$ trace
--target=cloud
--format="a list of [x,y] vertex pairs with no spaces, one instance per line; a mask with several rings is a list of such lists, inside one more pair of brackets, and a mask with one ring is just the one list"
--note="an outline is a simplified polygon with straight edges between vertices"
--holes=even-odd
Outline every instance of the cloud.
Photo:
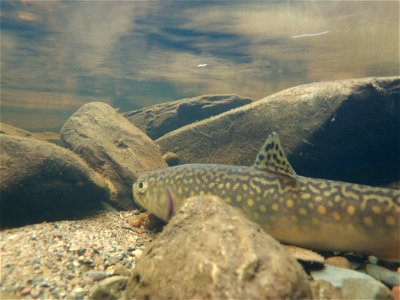
[[200,31],[209,32],[221,32],[237,34],[243,37],[250,37],[256,41],[261,41],[274,38],[286,38],[304,32],[317,32],[326,27],[328,22],[323,14],[318,13],[321,9],[321,4],[313,1],[305,2],[284,2],[280,3],[272,2],[253,2],[247,3],[239,2],[230,6],[218,5],[209,6],[202,9],[196,8],[187,11],[186,15],[188,21],[184,28],[195,28]]
[[[16,1],[12,8],[4,13],[8,19],[14,22],[29,21],[32,25],[24,29],[28,33],[23,36],[18,34],[14,35],[18,53],[11,55],[4,56],[3,60],[6,64],[18,55],[25,60],[24,66],[20,65],[15,69],[15,63],[12,69],[22,74],[24,69],[29,72],[42,70],[54,76],[60,77],[72,75],[74,76],[83,74],[112,75],[114,70],[114,64],[113,49],[118,48],[120,39],[134,29],[136,18],[158,8],[152,1],[121,1],[117,3],[110,1],[74,1],[70,2],[52,1],[26,1],[20,2]],[[37,77],[44,78],[43,73]]]
[[78,96],[73,94],[67,93],[41,92],[35,92],[28,90],[25,91],[8,89],[1,92],[1,97],[7,99],[7,101],[2,103],[2,109],[12,109],[16,110],[21,109],[25,109],[34,111],[51,112],[70,110],[75,110],[87,102],[97,101],[110,102],[110,100],[106,98],[88,97]]
[[75,2],[71,5],[67,6],[66,18],[65,28],[61,33],[64,39],[68,40],[69,44],[69,52],[76,64],[90,71],[94,71],[99,67],[106,63],[107,60],[121,37],[129,32],[133,27],[133,23],[136,10],[132,2],[118,2],[118,4],[111,2],[93,2],[83,1],[81,2]]
[[2,106],[1,111],[1,122],[30,130],[56,130],[62,127],[62,126],[69,116],[85,103],[96,101],[111,103],[111,100],[106,98],[88,97],[81,96],[68,93],[38,92],[28,90],[24,91],[7,89],[1,91]]
[[[71,111],[87,101],[102,100],[92,95],[103,96],[117,106],[132,107],[169,99],[210,93],[237,93],[258,99],[284,88],[313,81],[365,76],[398,74],[399,35],[398,2],[380,1],[357,2],[353,1],[336,2],[306,1],[223,2],[135,1],[48,1],[25,0],[2,3],[1,65],[2,71],[1,94],[2,106],[6,111],[31,110],[40,115],[40,111],[57,114],[62,110]],[[27,112],[23,118],[30,118]]]
[[[147,70],[143,72],[145,76],[162,76],[165,80],[169,79],[179,85],[192,88],[202,92],[218,92],[217,87],[223,92],[231,91],[259,98],[262,94],[266,95],[271,92],[294,85],[317,80],[327,80],[366,76],[379,73],[378,69],[384,70],[382,75],[398,74],[398,67],[392,62],[398,62],[399,44],[398,30],[399,26],[398,13],[399,4],[395,2],[376,3],[332,2],[307,1],[305,2],[257,2],[232,4],[228,6],[216,4],[189,9],[183,13],[186,22],[180,27],[192,32],[203,33],[203,37],[192,41],[191,48],[197,48],[203,56],[187,53],[168,53],[164,59],[156,60],[155,66],[149,65]],[[207,35],[217,34],[238,36],[235,40],[212,41],[202,38]],[[189,68],[187,64],[209,64],[201,70]],[[239,57],[247,57],[247,61],[242,63],[229,55],[237,52]],[[325,33],[311,38],[291,38],[320,32]]]
[[[211,55],[199,55],[183,52],[165,50],[157,54],[153,53],[152,58],[147,65],[143,65],[137,74],[146,80],[153,79],[159,79],[175,83],[180,93],[200,94],[239,93],[245,96],[260,98],[260,94],[263,95],[272,91],[269,87],[265,85],[265,78],[274,75],[274,71],[268,63],[263,64],[259,62],[251,63],[236,63],[231,60]],[[282,88],[290,87],[290,79],[286,83],[282,83]],[[208,65],[199,69],[198,65]]]
[[[115,69],[113,50],[118,47],[121,38],[133,30],[136,18],[159,7],[147,1],[134,2],[88,1],[29,1],[25,0],[6,3],[2,8],[1,59],[2,78],[1,87],[2,112],[3,118],[12,110],[34,110],[36,114],[43,112],[53,113],[74,109],[87,102],[97,100],[109,101],[107,93],[103,99],[82,96],[82,90],[85,95],[85,88],[81,83],[81,77],[88,77],[105,82],[107,77],[123,78],[123,74]],[[40,122],[35,116],[24,116],[30,117]]]

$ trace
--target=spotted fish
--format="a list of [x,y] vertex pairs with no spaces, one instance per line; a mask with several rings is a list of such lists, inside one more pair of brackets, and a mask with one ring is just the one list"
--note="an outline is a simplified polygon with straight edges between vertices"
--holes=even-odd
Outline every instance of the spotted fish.
[[396,190],[328,180],[310,178],[297,175],[286,158],[277,134],[273,133],[268,137],[258,155],[253,167],[210,164],[189,164],[153,171],[140,177],[133,186],[134,200],[151,213],[166,221],[172,217],[188,197],[196,195],[217,195],[227,203],[240,208],[249,218],[258,223],[269,234],[281,242],[318,250],[337,251],[349,251],[375,255],[384,258],[399,260],[400,254],[400,191]]

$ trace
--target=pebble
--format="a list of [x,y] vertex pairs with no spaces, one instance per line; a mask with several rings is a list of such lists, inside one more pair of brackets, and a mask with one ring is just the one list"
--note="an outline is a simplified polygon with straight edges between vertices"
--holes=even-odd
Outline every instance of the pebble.
[[112,274],[108,272],[98,271],[89,271],[87,274],[88,277],[94,281],[99,281],[112,275]]
[[114,266],[114,270],[112,274],[112,275],[116,276],[114,275],[130,276],[131,274],[129,270],[123,265],[119,263],[118,263]]
[[336,266],[325,265],[324,269],[318,270],[311,270],[310,273],[311,277],[315,280],[324,280],[331,283],[335,287],[341,288],[343,284],[343,280],[350,278],[358,278],[376,281],[375,279],[368,275],[360,272],[343,268],[335,267]]
[[137,249],[133,251],[134,255],[136,259],[140,259],[141,255],[142,257],[143,251],[141,249]]
[[290,245],[284,245],[285,250],[292,254],[297,260],[303,261],[308,263],[317,264],[323,265],[325,260],[324,257],[317,253],[311,250],[310,250],[296,246]]
[[94,264],[92,260],[88,259],[79,258],[78,261],[79,263],[85,265],[90,266],[94,266]]
[[126,287],[129,277],[127,276],[114,276],[105,279],[101,281],[91,288],[89,295],[89,299],[120,299],[121,295],[124,291]]
[[313,299],[322,299],[326,300],[331,299],[342,299],[342,297],[341,293],[339,289],[334,287],[333,285],[328,282],[321,280],[322,281],[316,280],[315,281],[311,281],[311,286]]
[[390,300],[392,299],[391,292],[387,287],[380,282],[376,280],[370,280],[362,278],[347,278],[343,280],[343,285],[341,288],[341,292],[344,299],[363,299]]
[[78,287],[74,288],[71,292],[71,297],[75,299],[76,300],[83,299],[84,297],[84,289],[80,287]]
[[87,249],[85,248],[81,248],[77,250],[77,253],[80,257],[81,255],[82,257],[83,253],[84,255]]
[[391,291],[393,299],[396,300],[400,300],[400,286],[394,286]]
[[44,292],[42,288],[41,290],[40,287],[36,286],[35,288],[34,286],[30,292],[30,294],[33,298],[37,298],[38,297]]
[[75,276],[75,274],[73,273],[66,273],[65,275],[66,279],[70,280],[74,278]]
[[22,293],[20,294],[24,296],[30,294],[32,288],[30,287],[32,286],[25,286],[27,287],[23,288],[23,290],[19,293]]
[[396,286],[400,285],[400,273],[392,271],[380,266],[372,264],[367,264],[365,269],[367,273],[376,279],[390,286]]
[[89,299],[98,300],[102,299],[107,300],[112,300],[117,299],[113,293],[106,288],[101,286],[95,285],[89,292]]
[[314,280],[323,280],[329,282],[334,286],[340,288],[343,298],[348,299],[391,299],[391,292],[385,285],[366,274],[356,271],[328,265],[325,265],[325,268],[321,270],[314,270],[309,272]]
[[81,284],[81,278],[77,277],[75,277],[70,280],[70,285],[72,286],[76,286]]
[[348,269],[352,269],[351,263],[350,262],[347,258],[340,256],[333,256],[326,259],[325,262],[327,264],[338,267]]

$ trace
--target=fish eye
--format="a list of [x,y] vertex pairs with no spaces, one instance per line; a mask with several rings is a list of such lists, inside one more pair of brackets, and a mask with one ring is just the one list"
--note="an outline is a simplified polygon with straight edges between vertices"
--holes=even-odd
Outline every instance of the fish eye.
[[142,180],[140,181],[139,181],[137,185],[137,189],[139,193],[144,193],[147,187],[147,182],[143,180]]

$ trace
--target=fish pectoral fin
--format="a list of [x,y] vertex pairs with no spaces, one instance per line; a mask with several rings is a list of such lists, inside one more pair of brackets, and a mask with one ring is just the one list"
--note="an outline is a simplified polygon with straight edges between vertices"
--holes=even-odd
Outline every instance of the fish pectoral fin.
[[268,137],[258,153],[256,161],[254,167],[261,170],[270,171],[287,176],[292,177],[298,176],[288,161],[286,156],[281,145],[279,137],[277,133],[272,132]]

